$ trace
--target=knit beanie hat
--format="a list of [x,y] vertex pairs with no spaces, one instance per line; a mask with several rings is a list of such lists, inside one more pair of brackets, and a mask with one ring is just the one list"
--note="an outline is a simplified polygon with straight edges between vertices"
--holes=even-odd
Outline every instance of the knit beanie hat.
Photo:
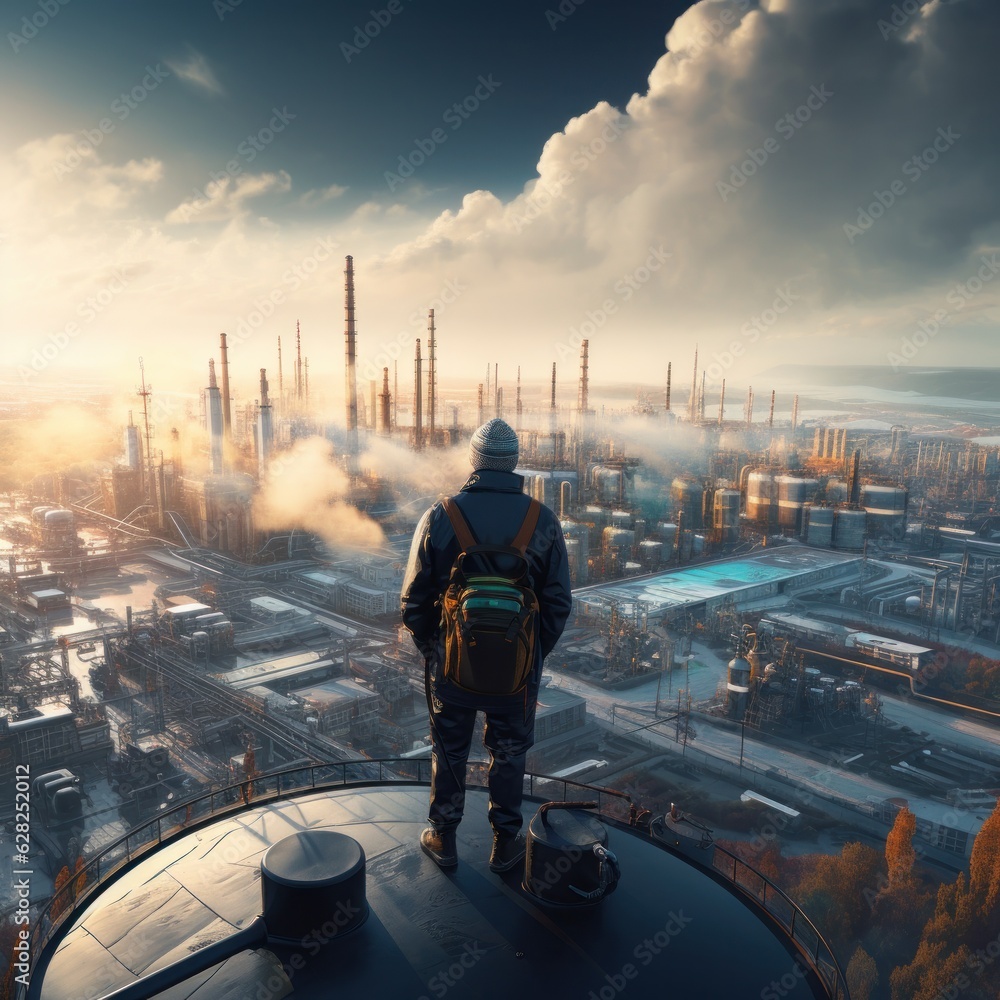
[[494,418],[477,429],[473,434],[470,447],[470,461],[474,470],[489,470],[513,472],[518,460],[518,441],[515,431],[502,419]]

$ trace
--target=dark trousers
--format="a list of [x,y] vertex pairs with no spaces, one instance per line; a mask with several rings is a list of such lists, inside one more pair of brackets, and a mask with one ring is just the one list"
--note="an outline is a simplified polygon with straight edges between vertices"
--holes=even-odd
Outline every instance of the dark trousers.
[[[501,711],[483,710],[486,718],[483,742],[490,755],[488,778],[489,798],[489,821],[495,832],[515,836],[522,826],[521,807],[526,756],[532,745],[536,700],[531,696],[526,704],[520,701],[514,709]],[[454,830],[463,818],[465,797],[465,774],[477,713],[476,709],[445,703],[434,697],[432,701],[432,770],[429,821],[437,830]]]

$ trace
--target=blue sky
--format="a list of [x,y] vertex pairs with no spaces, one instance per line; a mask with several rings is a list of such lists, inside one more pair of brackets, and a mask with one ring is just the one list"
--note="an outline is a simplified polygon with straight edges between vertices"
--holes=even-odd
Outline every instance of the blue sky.
[[740,385],[776,363],[829,361],[877,364],[996,363],[997,129],[987,71],[1000,12],[985,1],[739,0],[611,5],[605,2],[328,4],[213,0],[149,3],[19,0],[4,9],[0,80],[0,178],[9,194],[0,208],[0,261],[9,285],[0,316],[8,363],[25,382],[96,364],[131,381],[138,353],[163,381],[199,384],[222,329],[231,334],[234,377],[250,394],[260,367],[274,368],[277,336],[292,338],[299,319],[313,372],[335,399],[342,383],[342,259],[355,256],[362,378],[394,359],[408,364],[430,306],[437,308],[442,377],[476,379],[490,361],[542,381],[553,360],[574,379],[580,338],[590,339],[591,373],[598,379],[661,382],[668,361],[687,371],[696,343],[710,384]]

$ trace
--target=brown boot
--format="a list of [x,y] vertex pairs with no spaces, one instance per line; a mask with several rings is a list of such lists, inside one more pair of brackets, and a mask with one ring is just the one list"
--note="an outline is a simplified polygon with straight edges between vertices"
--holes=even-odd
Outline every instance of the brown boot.
[[420,847],[440,867],[444,869],[457,867],[457,860],[456,835],[454,830],[440,831],[431,827],[423,830],[420,836]]
[[526,841],[524,835],[520,833],[514,836],[497,832],[494,836],[493,846],[489,862],[490,870],[498,873],[507,871],[514,867],[526,856]]

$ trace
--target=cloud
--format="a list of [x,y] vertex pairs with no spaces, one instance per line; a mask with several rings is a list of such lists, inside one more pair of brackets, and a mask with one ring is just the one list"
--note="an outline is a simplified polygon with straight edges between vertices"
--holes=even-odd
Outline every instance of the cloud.
[[303,194],[298,200],[301,205],[308,207],[314,207],[340,197],[348,190],[346,186],[332,184],[324,188],[318,189],[311,189]]
[[[929,317],[945,309],[941,330],[913,363],[937,364],[980,355],[998,324],[996,283],[985,265],[1000,244],[1000,147],[991,92],[982,82],[1000,9],[980,3],[927,3],[896,26],[870,0],[701,1],[676,20],[644,89],[619,108],[604,102],[583,108],[541,147],[535,173],[513,199],[483,189],[464,193],[450,210],[429,218],[425,200],[378,198],[348,206],[334,184],[291,200],[291,175],[281,170],[226,178],[180,201],[174,163],[150,157],[114,162],[113,146],[77,152],[80,162],[67,176],[54,177],[80,136],[61,135],[33,140],[0,160],[0,181],[8,195],[0,209],[0,260],[9,281],[6,322],[25,346],[16,363],[71,320],[101,274],[125,262],[146,269],[112,305],[59,359],[112,358],[141,329],[149,364],[182,372],[193,349],[252,317],[266,319],[232,349],[233,375],[253,385],[261,365],[273,370],[276,335],[292,336],[300,318],[316,384],[339,407],[343,376],[339,329],[344,252],[354,255],[357,278],[359,370],[407,369],[430,306],[436,306],[441,379],[480,371],[487,361],[517,359],[526,380],[544,380],[554,359],[562,380],[576,378],[580,338],[589,338],[592,377],[662,382],[668,360],[678,372],[700,342],[702,362],[735,387],[751,373],[794,358],[880,364]],[[321,238],[344,249],[316,257]],[[300,211],[303,206],[331,205],[330,213]]]
[[333,459],[329,443],[322,438],[315,437],[298,441],[287,451],[276,456],[262,489],[254,504],[255,521],[260,529],[278,529],[301,528],[320,535],[330,548],[337,552],[376,548],[385,542],[384,536],[379,525],[345,499],[350,485],[347,475]]
[[284,193],[291,189],[291,178],[284,170],[277,173],[243,174],[235,177],[226,176],[208,185],[203,193],[185,201],[170,211],[165,218],[168,223],[184,224],[198,222],[229,221],[248,212],[247,201],[269,193]]
[[222,95],[224,91],[204,56],[191,48],[186,60],[166,60],[166,64],[178,78],[213,95]]

